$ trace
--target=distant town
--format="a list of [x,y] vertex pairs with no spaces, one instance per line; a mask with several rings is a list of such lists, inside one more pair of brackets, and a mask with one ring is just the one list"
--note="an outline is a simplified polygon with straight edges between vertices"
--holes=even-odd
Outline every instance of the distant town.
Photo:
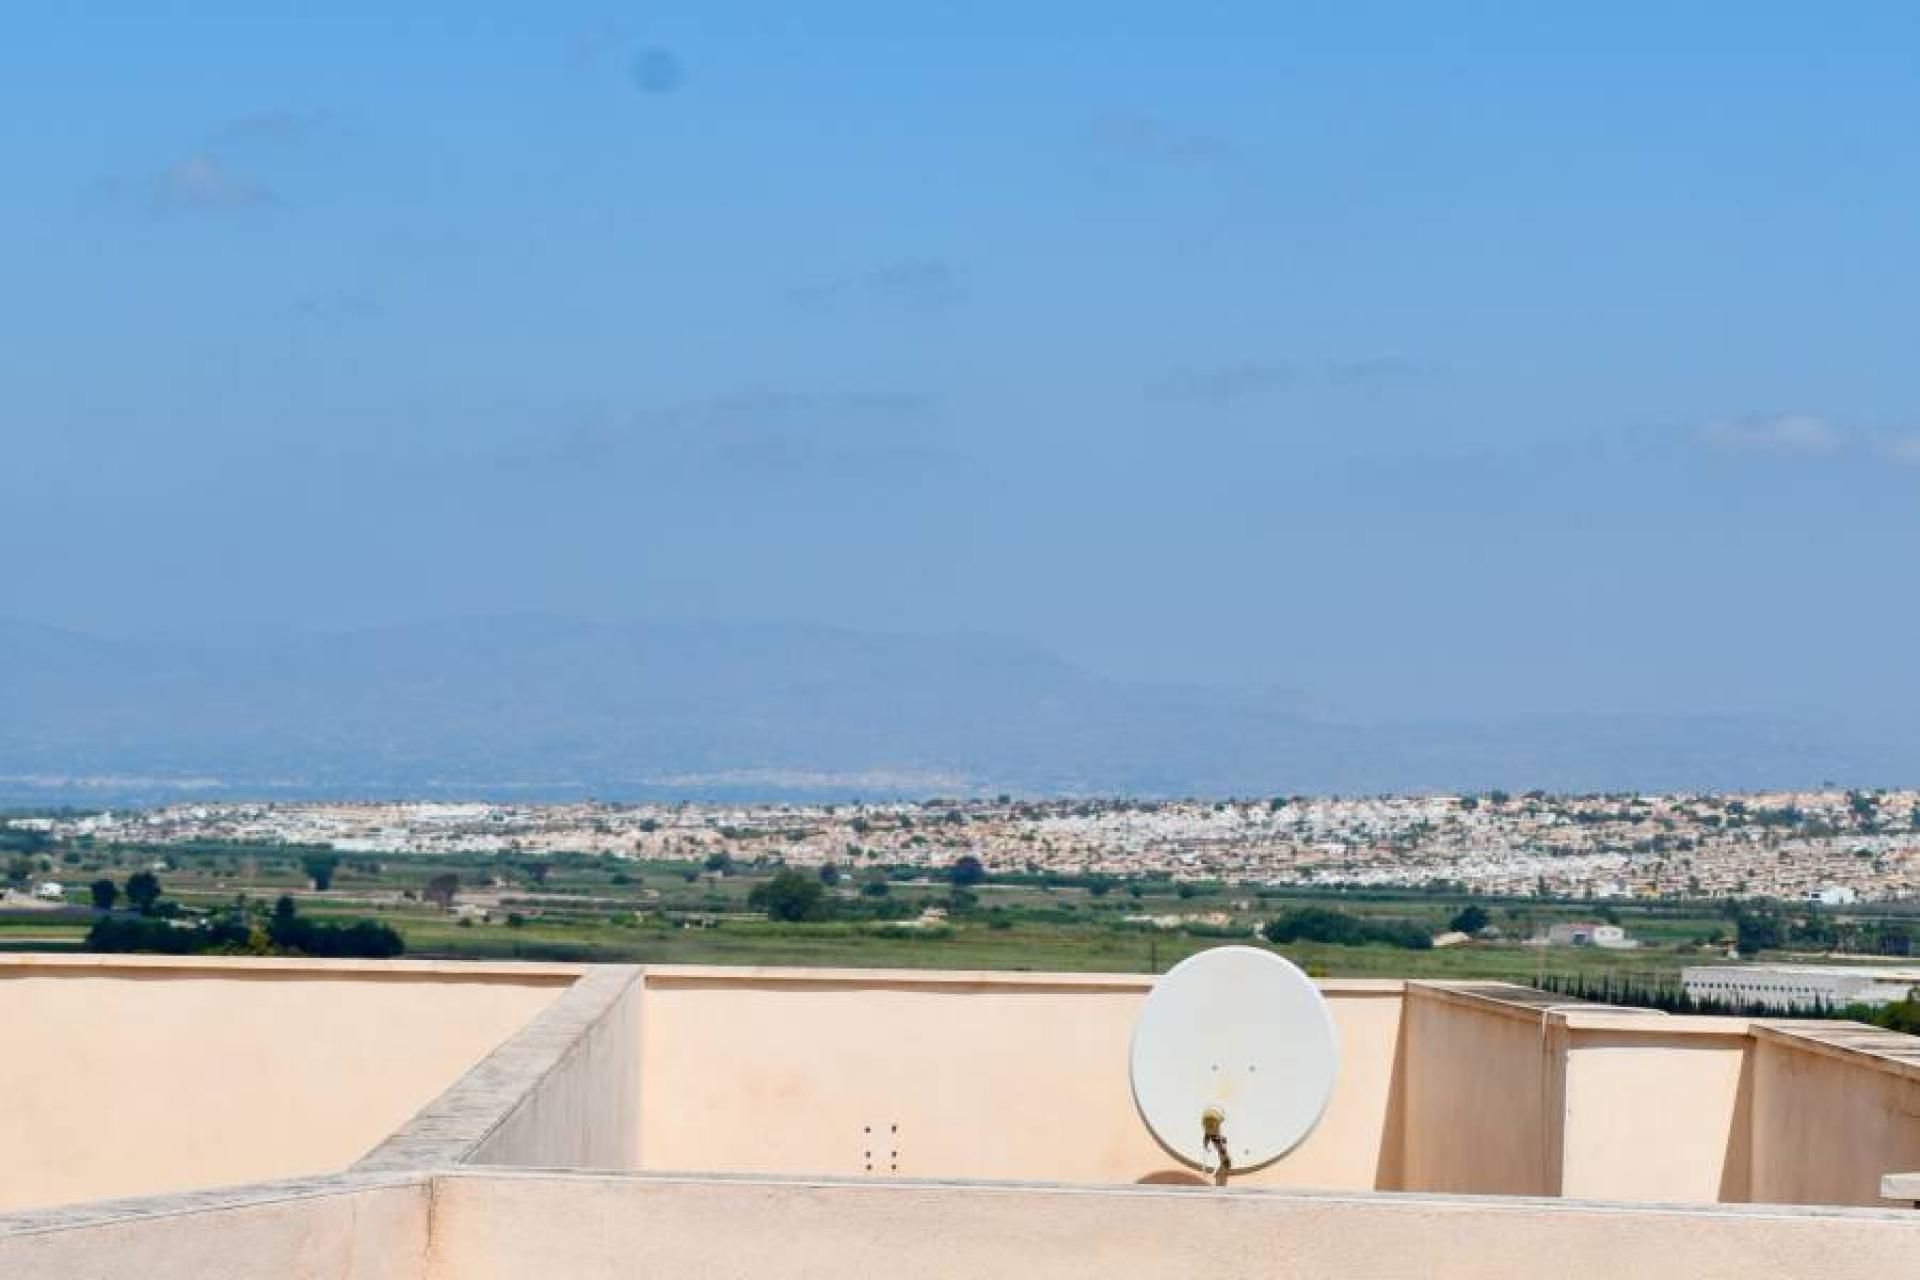
[[1341,798],[1287,796],[1235,801],[1022,800],[755,806],[444,803],[186,804],[153,809],[31,814],[0,820],[66,840],[151,844],[230,842],[329,847],[343,854],[586,853],[659,860],[735,859],[800,866],[946,866],[969,854],[991,871],[1096,874],[1331,888],[1430,888],[1491,895],[1608,899],[1764,897],[1842,903],[1907,899],[1920,889],[1920,792],[1827,790],[1736,795],[1553,795],[1541,793]]

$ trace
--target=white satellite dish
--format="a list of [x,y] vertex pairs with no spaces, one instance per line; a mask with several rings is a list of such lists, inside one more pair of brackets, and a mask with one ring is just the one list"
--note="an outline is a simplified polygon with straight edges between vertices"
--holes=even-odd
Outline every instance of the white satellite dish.
[[1337,1033],[1323,997],[1303,972],[1279,955],[1250,946],[1230,946],[1203,951],[1179,963],[1160,979],[1141,1006],[1132,1037],[1130,1071],[1134,1101],[1142,1119],[1161,1146],[1184,1162],[1212,1171],[1223,1165],[1240,1172],[1270,1163],[1294,1148],[1313,1131],[1329,1103],[1338,1065]]

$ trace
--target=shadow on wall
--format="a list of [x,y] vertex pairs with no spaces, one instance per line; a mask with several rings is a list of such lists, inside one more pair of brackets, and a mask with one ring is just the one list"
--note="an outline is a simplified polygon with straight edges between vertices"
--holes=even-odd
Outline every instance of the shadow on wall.
[[1718,1193],[1718,1202],[1729,1204],[1750,1202],[1752,1198],[1752,1162],[1753,1096],[1755,1071],[1754,1054],[1750,1048],[1743,1056],[1734,1103],[1732,1121],[1729,1127]]
[[1378,1191],[1404,1190],[1406,1109],[1405,1102],[1409,1032],[1408,1000],[1403,999],[1401,1005],[1401,1026],[1396,1038],[1373,1186]]

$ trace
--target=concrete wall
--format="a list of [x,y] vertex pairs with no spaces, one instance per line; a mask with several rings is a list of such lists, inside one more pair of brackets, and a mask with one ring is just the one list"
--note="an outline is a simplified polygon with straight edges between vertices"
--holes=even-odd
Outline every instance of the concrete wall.
[[1556,1002],[1540,993],[1494,984],[1409,984],[1405,1041],[1405,1189],[1463,1194],[1562,1195],[1575,1198],[1708,1203],[1745,1201],[1750,1190],[1752,1086],[1750,1025],[1742,1019],[1672,1018],[1646,1012],[1620,1013]]
[[411,1185],[371,1186],[336,1185],[295,1192],[238,1195],[221,1204],[178,1197],[132,1204],[118,1217],[77,1214],[67,1219],[49,1215],[44,1221],[0,1222],[0,1275],[13,1280],[112,1280],[136,1275],[141,1280],[251,1280],[268,1275],[280,1280],[420,1280],[428,1245],[428,1184],[424,1180]]
[[1408,983],[1404,1057],[1404,1163],[1400,1186],[1408,1190],[1482,1194],[1555,1195],[1560,1184],[1559,1127],[1563,1030],[1536,1008],[1503,999]]
[[530,1083],[505,1116],[463,1162],[475,1164],[611,1170],[631,1169],[638,1162],[641,1005],[643,988],[638,969],[591,975],[567,999],[589,993],[583,990],[593,980],[624,973],[624,981],[609,983],[604,999],[591,1000],[581,1028],[572,1036],[556,1062]]
[[1748,1200],[1751,1157],[1752,1044],[1746,1024],[1739,1019],[1626,1017],[1570,1012],[1559,1017],[1567,1029],[1562,1094],[1560,1195],[1579,1198],[1673,1202],[1734,1203]]
[[470,1171],[441,1176],[343,1175],[309,1181],[0,1218],[0,1275],[40,1280],[141,1276],[143,1280],[510,1280],[644,1280],[699,1276],[720,1280],[900,1274],[931,1278],[1202,1275],[1223,1280],[1337,1276],[1361,1280],[1527,1280],[1564,1275],[1686,1276],[1691,1280],[1742,1280],[1773,1275],[1872,1280],[1911,1274],[1920,1250],[1920,1213],[1890,1211],[1612,1206],[1567,1201],[1182,1188],[698,1178]]
[[1880,1179],[1885,1174],[1920,1168],[1920,1041],[1852,1024],[1784,1023],[1755,1027],[1751,1198],[1756,1202],[1813,1204],[1878,1205]]
[[[10,1107],[0,1135],[0,1210],[335,1171],[424,1171],[466,1165],[1120,1184],[1198,1181],[1154,1143],[1134,1110],[1126,1073],[1130,1035],[1146,977],[806,970],[458,965],[78,957],[0,960],[0,1095]],[[1329,1113],[1309,1141],[1281,1163],[1235,1175],[1235,1186],[1575,1197],[1593,1200],[1877,1205],[1882,1175],[1920,1168],[1920,1041],[1851,1024],[1777,1023],[1608,1012],[1502,984],[1323,982],[1341,1041],[1342,1066]]]
[[1141,1276],[1205,1276],[1215,1280],[1340,1277],[1352,1280],[1537,1280],[1546,1276],[1597,1275],[1745,1280],[1758,1276],[1819,1276],[1826,1280],[1878,1280],[1911,1274],[1920,1251],[1920,1214],[1654,1209],[1533,1201],[1330,1195],[1215,1189],[1011,1187],[796,1183],[629,1178],[458,1175],[437,1183],[428,1280],[621,1280],[697,1276],[721,1280],[902,1274],[925,1278]]
[[350,1165],[557,996],[575,972],[520,966],[447,966],[401,962],[180,961],[130,957],[76,957],[69,960],[0,963],[0,1096],[7,1108],[0,1136],[0,1210],[332,1171]]
[[[1136,1116],[1128,1080],[1130,1029],[1149,979],[1105,976],[648,968],[644,1000],[638,1165],[648,1169],[812,1173],[912,1177],[1050,1179],[1087,1182],[1186,1181],[1192,1176],[1158,1147]],[[1399,1125],[1394,1109],[1400,1028],[1399,983],[1324,982],[1341,1041],[1342,1069],[1328,1114],[1313,1136],[1284,1162],[1244,1175],[1236,1183],[1368,1189],[1397,1177]]]

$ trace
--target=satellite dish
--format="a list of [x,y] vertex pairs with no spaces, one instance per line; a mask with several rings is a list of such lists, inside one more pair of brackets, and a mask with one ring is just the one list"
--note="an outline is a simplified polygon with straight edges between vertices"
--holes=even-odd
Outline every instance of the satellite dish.
[[1159,980],[1142,1005],[1132,1034],[1130,1072],[1134,1104],[1160,1146],[1192,1166],[1242,1171],[1270,1163],[1293,1149],[1311,1133],[1328,1106],[1338,1066],[1337,1033],[1323,997],[1302,971],[1279,955],[1250,946],[1228,946],[1200,952],[1175,966]]

